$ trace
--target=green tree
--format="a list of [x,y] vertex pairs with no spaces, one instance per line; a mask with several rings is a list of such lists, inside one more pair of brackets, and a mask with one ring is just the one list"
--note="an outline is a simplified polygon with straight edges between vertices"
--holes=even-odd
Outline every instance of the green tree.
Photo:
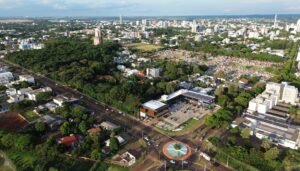
[[85,121],[81,121],[78,127],[80,131],[84,134],[86,134],[87,130],[87,123]]
[[50,99],[52,97],[53,93],[51,92],[43,92],[39,93],[36,97],[36,100],[39,102],[46,101]]
[[236,137],[235,136],[231,136],[229,137],[228,138],[228,142],[231,144],[236,144]]
[[111,151],[115,152],[119,150],[119,142],[117,138],[115,137],[111,137],[110,140],[109,146]]
[[90,169],[89,171],[107,171],[109,167],[108,166],[106,163],[101,162],[98,162],[94,163],[94,164]]
[[19,135],[16,141],[14,142],[17,149],[21,150],[25,150],[24,149],[29,147],[30,144],[31,146],[32,140],[32,139],[30,135]]
[[200,66],[196,65],[193,67],[193,73],[196,74],[197,73],[202,75],[202,74],[205,72],[201,70]]
[[265,150],[269,150],[271,148],[272,144],[270,141],[271,140],[265,139],[264,139],[261,144],[261,148],[262,146]]
[[71,128],[71,124],[68,122],[64,122],[60,128],[60,130],[64,136],[65,135],[72,133],[71,130],[72,132]]
[[279,151],[277,147],[274,147],[270,149],[264,153],[264,158],[267,160],[273,160],[277,159],[278,155],[279,155]]
[[224,95],[222,95],[218,97],[218,104],[222,107],[223,107],[227,106],[228,101],[230,100],[228,96]]
[[44,132],[46,130],[46,126],[45,123],[41,122],[37,122],[37,124],[36,122],[34,126],[36,131],[39,132]]
[[249,139],[251,135],[251,129],[249,128],[243,128],[241,131],[241,137],[244,139]]
[[174,92],[176,87],[175,86],[173,83],[168,83],[166,86],[166,92],[169,94]]
[[95,149],[91,152],[91,158],[95,160],[103,160],[103,156],[101,152],[99,150]]

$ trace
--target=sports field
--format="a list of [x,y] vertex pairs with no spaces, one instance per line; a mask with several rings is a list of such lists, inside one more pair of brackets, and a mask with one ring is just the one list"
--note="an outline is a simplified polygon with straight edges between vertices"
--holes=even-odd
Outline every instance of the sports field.
[[127,47],[137,49],[143,52],[148,52],[155,51],[163,49],[163,46],[155,45],[151,44],[139,43],[132,43],[134,44],[130,44],[126,45]]

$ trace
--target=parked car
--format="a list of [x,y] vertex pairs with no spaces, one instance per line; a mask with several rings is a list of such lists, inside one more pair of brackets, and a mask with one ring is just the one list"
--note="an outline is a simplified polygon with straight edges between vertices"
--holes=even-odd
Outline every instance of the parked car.
[[176,161],[172,160],[170,160],[170,163],[176,165]]

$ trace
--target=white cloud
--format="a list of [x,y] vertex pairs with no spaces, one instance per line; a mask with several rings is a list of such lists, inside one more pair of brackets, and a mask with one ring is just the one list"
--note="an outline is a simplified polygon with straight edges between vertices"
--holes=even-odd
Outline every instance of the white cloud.
[[62,10],[70,9],[75,8],[86,8],[90,9],[101,8],[114,8],[112,7],[120,8],[125,7],[141,1],[135,0],[0,0],[0,9],[11,9],[26,5],[30,6],[28,7],[33,7],[37,5],[40,5],[55,9]]
[[21,6],[24,4],[24,1],[20,0],[0,0],[0,9],[10,9]]
[[286,9],[286,10],[291,11],[300,12],[300,6],[291,6],[287,8]]

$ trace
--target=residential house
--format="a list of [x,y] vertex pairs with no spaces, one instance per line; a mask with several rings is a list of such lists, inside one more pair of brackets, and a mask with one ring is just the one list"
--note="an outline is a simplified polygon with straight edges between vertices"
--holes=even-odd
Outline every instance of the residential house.
[[34,123],[41,122],[42,122],[46,124],[51,128],[55,128],[59,126],[63,123],[65,119],[63,117],[56,115],[45,115],[41,117],[35,121],[34,122]]
[[100,127],[107,130],[112,131],[118,128],[119,128],[121,127],[108,121],[104,121],[106,122],[102,122],[100,125]]
[[129,167],[133,165],[133,163],[134,165],[136,161],[136,157],[131,154],[132,153],[126,152],[121,155],[116,154],[118,155],[116,155],[112,158],[113,162],[124,167]]
[[36,98],[38,94],[45,92],[52,92],[52,89],[49,87],[45,87],[43,88],[37,89],[27,92],[26,94],[29,100],[37,101],[35,100],[37,100]]
[[97,127],[93,128],[92,128],[86,131],[90,134],[88,135],[99,135],[101,131],[101,128]]
[[[114,137],[116,137],[118,141],[120,146],[125,145],[126,144],[126,140],[122,137],[118,135],[116,136]],[[109,139],[104,142],[106,146],[110,146],[110,139]]]
[[33,76],[29,75],[19,75],[19,80],[23,82],[23,81],[34,84],[35,82],[35,80]]
[[78,141],[79,142],[77,137],[75,136],[77,135],[71,134],[68,136],[63,137],[58,140],[58,143],[66,146],[71,146],[73,147],[78,145]]

